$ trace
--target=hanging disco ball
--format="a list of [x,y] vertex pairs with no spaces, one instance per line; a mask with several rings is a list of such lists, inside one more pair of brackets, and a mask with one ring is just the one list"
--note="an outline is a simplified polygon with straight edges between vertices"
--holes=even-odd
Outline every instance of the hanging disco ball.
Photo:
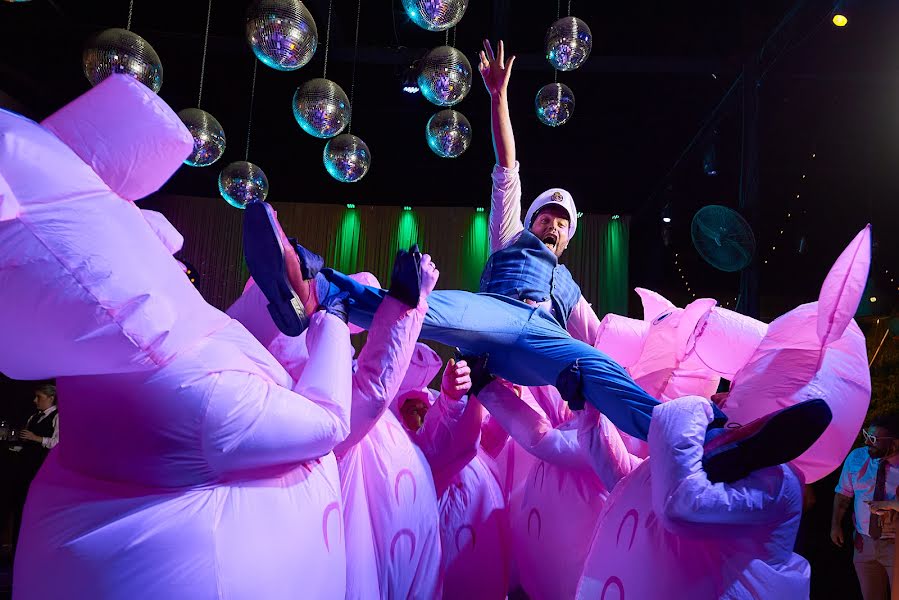
[[295,92],[292,104],[294,117],[303,130],[314,137],[323,138],[330,138],[340,133],[350,121],[351,111],[348,98],[340,86],[334,82],[323,78],[316,78],[302,84]]
[[193,151],[184,162],[189,166],[204,167],[215,163],[222,155],[226,147],[226,141],[225,134],[221,125],[210,113],[197,108],[190,108],[179,111],[178,115],[189,131],[194,141]]
[[576,69],[584,63],[591,52],[593,39],[590,29],[583,20],[570,16],[561,18],[551,25],[545,37],[545,50],[547,59],[555,69],[562,71],[571,71]]
[[467,118],[462,114],[451,109],[447,109],[434,114],[429,120],[426,127],[426,136],[429,147],[439,156],[446,158],[454,158],[459,156],[467,150],[471,141],[471,126]]
[[237,161],[229,164],[219,173],[218,184],[220,193],[225,200],[234,207],[242,209],[249,203],[253,201],[264,201],[268,195],[269,185],[267,178],[261,168],[252,163],[244,161]]
[[422,59],[421,68],[418,78],[418,82],[421,93],[427,100],[439,106],[451,106],[462,100],[471,89],[472,79],[472,71],[470,63],[463,53],[450,46],[442,46],[432,50]]
[[91,38],[86,45],[82,56],[84,73],[92,85],[96,85],[115,72],[129,75],[157,93],[161,89],[163,78],[163,69],[158,55],[149,43],[138,35],[125,29],[115,28],[102,31]]
[[469,0],[403,0],[403,6],[406,13],[416,25],[430,31],[440,31],[445,30],[457,24],[464,14]]
[[564,124],[571,118],[575,104],[574,94],[568,86],[558,83],[551,83],[541,88],[535,98],[535,107],[539,120],[545,124],[554,127]]
[[311,14],[299,0],[257,0],[249,7],[246,25],[246,34],[248,42],[257,58],[265,65],[280,71],[294,71],[304,66],[312,59],[317,47],[317,29]]
[[368,146],[357,136],[350,134],[342,134],[329,140],[325,146],[323,157],[326,170],[332,177],[341,182],[357,182],[370,170],[371,156]]

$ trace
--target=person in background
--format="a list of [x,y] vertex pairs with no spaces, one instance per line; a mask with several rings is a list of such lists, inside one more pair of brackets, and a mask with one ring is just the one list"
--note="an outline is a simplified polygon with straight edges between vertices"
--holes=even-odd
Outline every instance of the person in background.
[[[838,547],[845,544],[843,521],[846,513],[850,506],[854,508],[854,564],[864,600],[888,598],[891,585],[896,524],[895,513],[884,509],[884,501],[896,502],[899,483],[899,414],[891,413],[874,419],[863,433],[865,446],[852,451],[845,461],[835,495],[832,518],[831,539]],[[872,511],[872,505],[878,509]]]
[[13,482],[9,490],[10,495],[9,502],[13,514],[12,535],[12,545],[15,550],[19,535],[25,503],[30,485],[51,449],[57,445],[59,438],[59,432],[56,385],[48,383],[37,386],[33,402],[37,410],[27,421],[24,427],[17,436],[21,444],[10,446],[9,451],[14,454],[11,461]]
[[36,457],[40,457],[37,467],[39,468],[48,451],[57,445],[59,438],[59,420],[57,407],[56,388],[55,384],[45,384],[36,388],[33,401],[37,410],[35,414],[30,417],[24,429],[20,431],[19,439],[27,444],[23,448],[38,450],[37,446],[33,446],[29,443],[39,444],[46,452],[35,452]]

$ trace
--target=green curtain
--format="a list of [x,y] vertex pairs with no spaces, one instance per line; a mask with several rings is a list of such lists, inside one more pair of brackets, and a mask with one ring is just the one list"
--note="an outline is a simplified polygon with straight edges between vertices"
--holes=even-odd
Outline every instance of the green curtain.
[[[481,272],[489,254],[488,214],[469,207],[415,207],[407,211],[401,207],[358,205],[354,208],[330,204],[272,203],[284,230],[310,249],[323,255],[328,263],[347,273],[367,270],[374,274],[386,289],[397,249],[418,243],[423,251],[432,255],[441,273],[438,288],[477,291]],[[197,267],[200,277],[197,285],[208,302],[223,310],[242,293],[247,274],[242,257],[241,211],[218,199],[160,195],[142,202],[141,207],[161,211],[184,236],[183,257]],[[587,214],[580,218],[577,233],[563,259],[599,317],[610,311],[626,315],[628,291],[628,223],[626,219],[611,219],[606,215]]]
[[600,292],[599,303],[604,313],[614,313],[627,316],[628,296],[629,291],[628,275],[629,228],[622,218],[608,220],[605,229],[603,242],[602,263],[600,270]]
[[335,236],[327,254],[332,259],[328,262],[339,271],[346,273],[352,273],[360,271],[365,261],[364,252],[364,245],[362,238],[361,220],[357,211],[353,208],[345,208]]
[[486,212],[472,212],[469,227],[460,247],[460,258],[459,263],[462,269],[462,283],[459,288],[469,291],[478,292],[480,285],[480,277],[489,255],[488,222]]

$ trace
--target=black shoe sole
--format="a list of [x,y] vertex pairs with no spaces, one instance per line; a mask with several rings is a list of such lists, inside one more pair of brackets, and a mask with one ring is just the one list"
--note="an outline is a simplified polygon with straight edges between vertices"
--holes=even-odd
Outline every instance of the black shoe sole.
[[270,208],[262,202],[252,202],[246,206],[243,225],[243,234],[244,254],[248,269],[254,280],[269,302],[268,309],[273,321],[281,332],[292,337],[298,336],[308,327],[308,318],[302,303],[289,281],[285,264],[285,256],[274,215],[270,212]]
[[738,480],[761,468],[787,463],[799,457],[817,441],[831,421],[832,413],[826,402],[820,398],[800,403],[776,413],[751,436],[721,447],[703,458],[703,466],[709,479],[714,482],[730,482]]

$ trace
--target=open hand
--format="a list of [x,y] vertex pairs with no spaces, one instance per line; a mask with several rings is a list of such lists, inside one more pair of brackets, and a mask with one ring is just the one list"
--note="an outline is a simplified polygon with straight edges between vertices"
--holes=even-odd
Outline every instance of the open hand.
[[19,434],[20,440],[27,441],[31,441],[40,443],[44,440],[42,437],[35,434],[28,430],[21,430]]
[[836,546],[841,547],[844,545],[844,534],[843,530],[841,526],[833,526],[831,530],[831,540]]
[[479,70],[486,88],[492,97],[497,97],[506,93],[507,88],[512,66],[516,57],[514,55],[505,62],[504,45],[502,40],[499,41],[496,56],[489,40],[483,40],[484,50],[480,52]]

